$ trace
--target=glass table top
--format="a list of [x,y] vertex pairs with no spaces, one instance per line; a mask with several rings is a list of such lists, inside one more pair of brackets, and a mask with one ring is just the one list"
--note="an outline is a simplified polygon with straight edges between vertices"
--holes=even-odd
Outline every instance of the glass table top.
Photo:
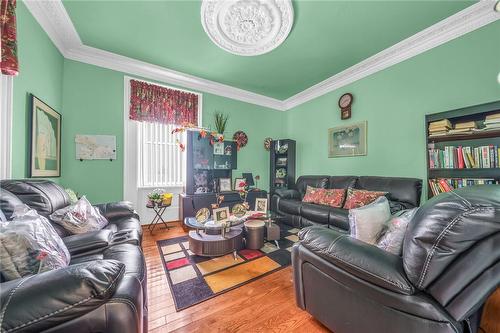
[[230,227],[242,224],[243,223],[248,220],[256,219],[263,220],[274,220],[279,218],[280,216],[273,212],[269,211],[266,213],[257,212],[253,211],[249,211],[244,216],[239,218],[232,215],[230,217],[228,220],[215,222],[212,218],[203,223],[197,221],[195,217],[189,217],[185,218],[184,223],[189,227],[197,229],[206,229],[219,230],[225,227]]

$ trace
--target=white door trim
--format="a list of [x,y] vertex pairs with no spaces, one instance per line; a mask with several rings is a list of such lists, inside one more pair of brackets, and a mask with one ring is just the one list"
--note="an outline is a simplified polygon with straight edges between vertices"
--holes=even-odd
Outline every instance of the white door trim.
[[10,179],[12,175],[12,126],[13,104],[13,78],[14,77],[0,74],[0,141],[0,179]]

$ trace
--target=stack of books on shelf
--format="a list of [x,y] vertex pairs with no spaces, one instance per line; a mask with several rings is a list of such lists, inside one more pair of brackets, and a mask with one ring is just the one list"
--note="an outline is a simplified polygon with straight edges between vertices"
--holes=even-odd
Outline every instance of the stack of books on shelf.
[[438,121],[432,122],[429,125],[428,132],[429,130],[429,137],[435,137],[440,136],[447,135],[449,130],[453,127],[448,119],[443,119]]
[[470,186],[482,185],[493,184],[499,184],[499,181],[492,178],[450,178],[446,179],[442,178],[440,179],[429,179],[429,184],[432,194],[435,195],[446,192],[449,192],[455,189]]
[[500,113],[494,113],[496,114],[488,115],[485,118],[484,124],[485,126],[485,130],[499,130],[500,128]]
[[468,122],[464,122],[456,123],[454,127],[454,128],[448,131],[448,134],[463,134],[472,133],[476,128],[476,123],[473,121],[466,121]]
[[429,149],[429,169],[453,169],[476,168],[500,168],[500,163],[499,159],[500,151],[499,147],[495,145],[491,145],[487,146],[473,147],[451,146],[445,146],[444,149]]

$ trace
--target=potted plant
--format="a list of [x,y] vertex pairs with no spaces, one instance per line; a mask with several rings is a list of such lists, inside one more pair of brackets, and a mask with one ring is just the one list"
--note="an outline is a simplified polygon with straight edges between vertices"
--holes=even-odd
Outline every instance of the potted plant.
[[216,112],[214,116],[215,127],[218,133],[222,135],[224,132],[225,131],[228,119],[228,115],[225,115],[219,112]]
[[164,191],[160,189],[155,189],[147,195],[148,203],[147,201],[147,206],[150,206],[159,205],[162,203]]

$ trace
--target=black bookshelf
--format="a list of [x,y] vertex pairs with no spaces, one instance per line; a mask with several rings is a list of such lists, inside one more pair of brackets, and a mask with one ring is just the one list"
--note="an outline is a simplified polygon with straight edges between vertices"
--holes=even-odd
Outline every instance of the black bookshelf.
[[476,148],[486,146],[500,147],[500,130],[474,131],[470,133],[454,134],[433,137],[429,135],[429,124],[436,121],[447,119],[454,125],[460,122],[474,121],[480,127],[486,116],[500,112],[500,101],[489,103],[438,113],[426,115],[425,119],[426,129],[426,149],[427,177],[428,197],[431,198],[433,194],[429,180],[442,179],[451,179],[455,180],[470,179],[492,179],[498,183],[500,180],[500,167],[490,168],[431,168],[429,153],[429,149],[438,149],[442,150],[447,146]]
[[292,188],[295,184],[296,154],[296,144],[295,140],[287,139],[280,140],[275,140],[271,142],[270,157],[270,185],[269,187],[270,195],[271,197],[276,189],[287,189]]
[[[210,139],[208,137],[202,138],[197,131],[187,131],[187,137],[186,152],[187,156],[186,161],[186,182],[185,193],[191,195],[217,192],[217,183],[218,178],[232,178],[232,170],[237,168],[237,150],[236,143],[232,141],[224,141],[224,155],[214,154],[214,146],[210,144]],[[197,192],[197,189],[201,187],[199,181],[206,178],[206,187],[203,192]],[[227,154],[228,150],[232,153]]]

